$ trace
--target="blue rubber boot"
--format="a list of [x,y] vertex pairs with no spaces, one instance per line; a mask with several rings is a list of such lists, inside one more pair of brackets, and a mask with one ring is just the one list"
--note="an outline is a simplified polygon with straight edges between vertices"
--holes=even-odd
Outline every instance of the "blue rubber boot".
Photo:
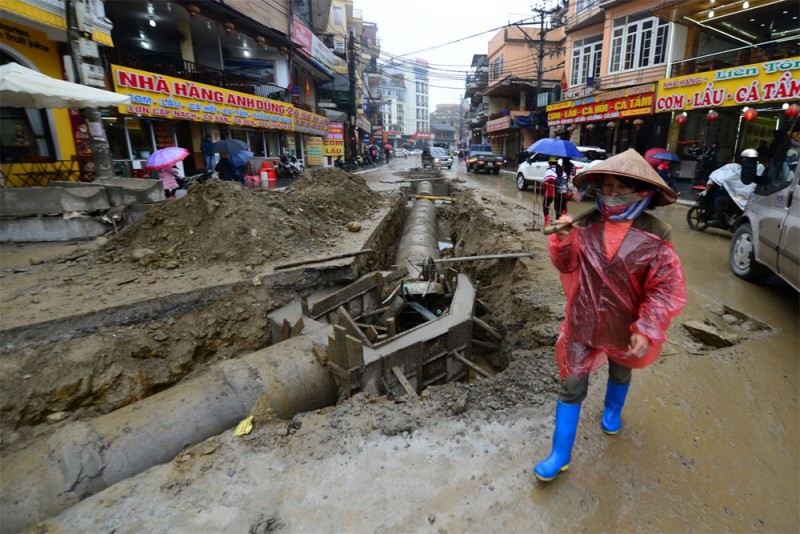
[[538,479],[546,482],[554,479],[559,473],[568,469],[571,458],[571,452],[575,439],[581,408],[581,403],[569,404],[557,401],[555,428],[553,435],[553,446],[552,451],[546,459],[535,466],[534,473]]
[[630,383],[622,384],[617,383],[609,378],[607,385],[605,401],[605,406],[601,421],[602,428],[605,433],[611,435],[617,434],[621,428],[621,412],[625,402]]

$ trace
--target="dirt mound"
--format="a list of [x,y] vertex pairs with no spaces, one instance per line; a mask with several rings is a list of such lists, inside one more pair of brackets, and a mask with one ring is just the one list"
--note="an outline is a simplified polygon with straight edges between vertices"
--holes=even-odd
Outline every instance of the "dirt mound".
[[305,173],[287,189],[281,191],[244,189],[236,183],[213,180],[192,187],[185,197],[151,209],[136,223],[126,228],[101,251],[101,260],[110,261],[132,260],[151,268],[175,269],[186,263],[201,265],[224,262],[235,262],[247,266],[258,266],[269,260],[317,251],[328,241],[346,231],[347,222],[361,220],[380,204],[380,194],[372,191],[361,177],[336,169],[321,169]]

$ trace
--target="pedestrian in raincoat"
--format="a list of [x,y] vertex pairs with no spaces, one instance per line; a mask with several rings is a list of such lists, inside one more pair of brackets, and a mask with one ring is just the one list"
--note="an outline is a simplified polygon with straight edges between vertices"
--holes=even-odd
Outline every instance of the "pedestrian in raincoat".
[[[556,345],[556,358],[559,366],[561,383],[557,401],[552,453],[535,467],[534,472],[539,480],[550,481],[569,466],[582,403],[587,394],[590,373],[608,362],[609,374],[601,423],[602,431],[613,435],[621,430],[621,413],[631,381],[631,369],[645,367],[658,359],[670,320],[680,312],[686,301],[685,279],[681,264],[670,242],[671,227],[644,210],[651,206],[661,206],[676,202],[675,194],[643,158],[632,149],[611,158],[576,176],[575,185],[579,187],[588,180],[598,189],[596,213],[561,230],[549,237],[548,245],[552,263],[559,270],[567,301],[565,316]],[[563,215],[555,223],[573,223],[571,216]]]
[[557,219],[561,214],[565,214],[567,210],[567,199],[569,191],[569,176],[558,162],[556,157],[549,158],[549,166],[543,178],[542,186],[544,191],[543,200],[544,225],[548,226],[550,222],[550,204],[554,205],[555,213],[553,219]]
[[162,182],[165,192],[166,198],[174,198],[175,192],[179,189],[179,185],[177,181],[178,168],[175,165],[159,170],[159,177]]

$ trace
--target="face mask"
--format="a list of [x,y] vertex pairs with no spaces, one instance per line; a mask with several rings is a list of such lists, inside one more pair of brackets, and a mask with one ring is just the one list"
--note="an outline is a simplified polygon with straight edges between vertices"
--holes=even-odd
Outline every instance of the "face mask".
[[655,192],[654,190],[645,190],[624,195],[616,196],[608,196],[597,193],[597,203],[598,209],[606,220],[613,221],[625,221],[632,220],[639,216],[649,205]]

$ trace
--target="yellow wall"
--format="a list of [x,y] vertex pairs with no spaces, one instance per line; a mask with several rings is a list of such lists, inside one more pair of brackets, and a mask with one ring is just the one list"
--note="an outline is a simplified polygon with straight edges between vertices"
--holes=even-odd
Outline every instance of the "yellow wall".
[[[0,45],[22,65],[58,79],[63,79],[61,64],[57,43],[48,39],[45,33],[30,28],[7,20],[3,20],[4,31],[0,32]],[[55,156],[59,159],[70,159],[75,153],[75,145],[67,109],[52,109],[52,115],[56,136],[53,141],[56,146],[56,152]]]

